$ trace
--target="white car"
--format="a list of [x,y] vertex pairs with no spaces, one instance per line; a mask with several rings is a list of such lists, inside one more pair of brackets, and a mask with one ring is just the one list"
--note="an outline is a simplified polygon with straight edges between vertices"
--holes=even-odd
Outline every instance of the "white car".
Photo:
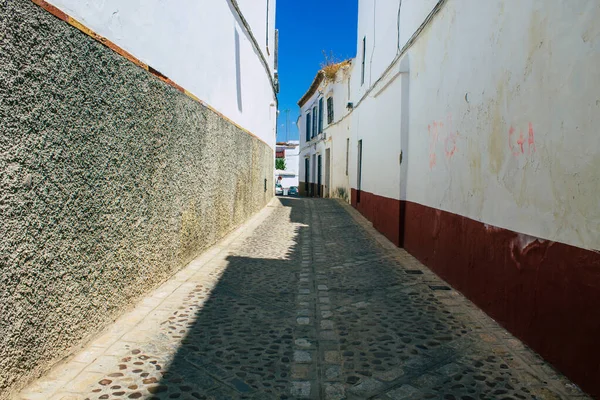
[[283,195],[283,189],[281,185],[279,184],[278,183],[275,187],[275,195]]

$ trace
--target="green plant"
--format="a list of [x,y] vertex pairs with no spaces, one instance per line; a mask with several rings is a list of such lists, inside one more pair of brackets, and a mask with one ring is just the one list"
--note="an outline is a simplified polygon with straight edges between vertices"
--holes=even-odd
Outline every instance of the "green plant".
[[338,187],[334,190],[332,198],[333,197],[334,197],[342,199],[347,202],[348,200],[348,193],[346,188],[342,187]]
[[286,163],[284,158],[276,158],[275,161],[275,169],[278,170],[285,170],[286,168]]

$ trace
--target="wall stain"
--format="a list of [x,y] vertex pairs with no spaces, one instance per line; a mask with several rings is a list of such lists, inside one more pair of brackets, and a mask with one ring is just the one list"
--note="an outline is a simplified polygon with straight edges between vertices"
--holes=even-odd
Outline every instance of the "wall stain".
[[469,140],[468,143],[469,167],[469,171],[471,186],[470,194],[472,199],[477,199],[477,210],[476,215],[481,215],[482,210],[485,198],[484,193],[483,174],[481,166],[481,152],[474,140]]
[[513,239],[511,240],[509,245],[511,258],[518,269],[520,270],[524,268],[524,266],[534,266],[536,269],[542,266],[542,264],[546,258],[549,247],[555,242],[545,240],[529,235],[517,233]]
[[490,169],[493,174],[498,175],[502,166],[505,156],[505,123],[502,114],[502,109],[504,102],[504,77],[498,81],[496,91],[496,96],[490,104],[492,120],[491,133],[489,137],[489,151]]
[[198,213],[195,201],[191,201],[181,215],[180,234],[179,246],[178,251],[179,259],[184,263],[192,259],[199,251],[198,244],[202,242],[201,238],[202,236],[201,232],[202,220]]
[[592,42],[597,41],[600,37],[600,26],[597,22],[592,16],[600,14],[600,5],[597,4],[592,7],[596,8],[585,13],[586,17],[582,25],[585,29],[581,36],[584,43]]
[[563,163],[559,157],[554,158],[549,167],[551,177],[552,201],[550,210],[553,214],[556,225],[553,235],[557,235],[560,232],[568,231],[575,235],[584,248],[591,249],[600,249],[600,237],[596,234],[600,229],[600,209],[597,195],[600,191],[600,178],[597,173],[600,168],[600,155],[596,155],[577,165]]
[[531,74],[536,54],[540,50],[544,44],[544,38],[550,37],[546,32],[546,20],[541,18],[539,11],[533,11],[530,20],[529,28],[528,51],[528,56],[524,75],[526,79]]

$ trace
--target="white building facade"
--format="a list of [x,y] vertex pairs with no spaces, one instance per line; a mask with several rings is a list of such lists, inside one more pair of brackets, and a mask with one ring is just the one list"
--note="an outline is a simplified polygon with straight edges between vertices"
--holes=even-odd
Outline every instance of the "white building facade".
[[275,179],[277,183],[281,184],[285,195],[291,187],[298,187],[299,183],[299,141],[290,141],[283,143],[277,143],[276,152],[276,157],[285,159],[285,170],[275,170]]
[[[597,360],[591,355],[600,353],[600,346],[591,339],[600,336],[600,324],[589,324],[600,317],[597,309],[589,306],[600,301],[600,138],[596,131],[600,121],[600,19],[600,5],[593,1],[441,0],[392,0],[384,2],[360,0],[357,49],[349,84],[349,115],[342,120],[349,130],[349,180],[351,204],[373,222],[374,227],[422,261],[589,392],[600,394]],[[319,195],[319,163],[313,160],[324,154],[331,136],[326,129],[303,143],[302,154],[309,169],[304,178],[306,195]],[[303,115],[313,115],[323,93],[313,86],[300,103]],[[331,165],[345,165],[344,153],[332,152]],[[310,118],[302,120],[308,128]]]
[[349,201],[350,186],[349,181],[349,122],[347,118],[349,111],[349,84],[353,65],[349,60],[320,70],[310,88],[298,103],[301,110],[298,125],[300,136],[300,194],[315,197],[338,197]]

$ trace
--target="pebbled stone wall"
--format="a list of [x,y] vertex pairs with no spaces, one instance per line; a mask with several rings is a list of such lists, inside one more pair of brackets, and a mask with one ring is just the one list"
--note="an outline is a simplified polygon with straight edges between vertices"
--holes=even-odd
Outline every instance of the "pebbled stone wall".
[[121,313],[126,307],[180,269],[196,255],[266,205],[273,195],[273,152],[270,147],[67,24],[63,23],[27,0],[0,0],[0,236],[0,400],[6,397],[65,356]]

